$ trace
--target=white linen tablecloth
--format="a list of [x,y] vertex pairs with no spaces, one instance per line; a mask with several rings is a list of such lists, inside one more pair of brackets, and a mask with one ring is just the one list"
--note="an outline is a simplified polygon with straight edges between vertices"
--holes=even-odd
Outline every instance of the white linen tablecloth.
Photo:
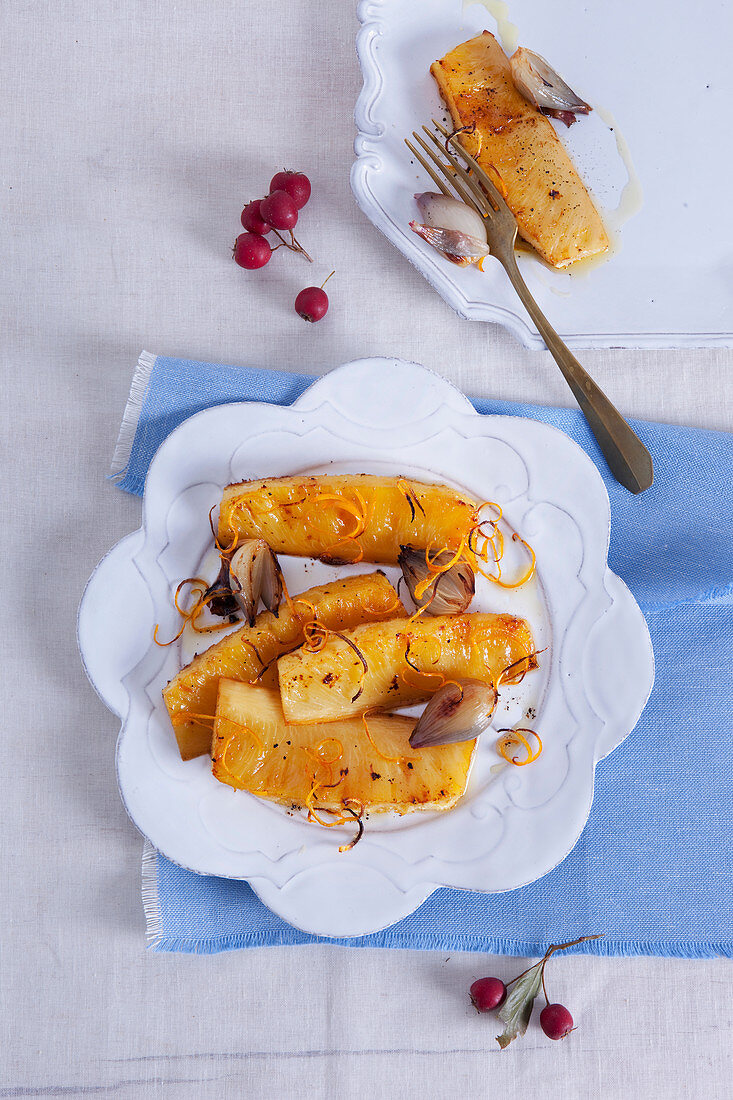
[[[253,950],[203,958],[145,954],[139,878],[141,841],[118,799],[113,766],[117,725],[85,681],[75,647],[75,612],[85,579],[108,547],[139,524],[140,503],[104,482],[137,354],[144,345],[162,354],[318,373],[362,355],[395,355],[423,362],[471,393],[567,405],[570,397],[548,354],[527,352],[498,328],[460,321],[358,211],[351,197],[352,107],[361,84],[353,46],[357,24],[352,0],[163,2],[159,0],[55,0],[52,6],[7,0],[2,15],[3,224],[2,307],[3,398],[0,407],[5,515],[0,541],[6,586],[0,639],[5,739],[1,808],[0,1097],[112,1095],[119,1097],[401,1097],[491,1096],[721,1098],[730,1095],[731,1004],[729,960],[558,958],[550,973],[553,996],[570,1006],[579,1029],[562,1045],[545,1039],[534,1020],[525,1038],[500,1054],[494,1020],[473,1013],[466,988],[481,973],[515,974],[522,962],[477,956],[310,947]],[[730,351],[587,352],[580,357],[625,413],[649,419],[731,429]],[[274,171],[283,166],[307,170],[315,190],[298,229],[316,264],[282,252],[259,274],[240,271],[229,256],[243,202],[263,194]],[[330,315],[318,325],[304,325],[291,308],[297,291],[332,271]]]

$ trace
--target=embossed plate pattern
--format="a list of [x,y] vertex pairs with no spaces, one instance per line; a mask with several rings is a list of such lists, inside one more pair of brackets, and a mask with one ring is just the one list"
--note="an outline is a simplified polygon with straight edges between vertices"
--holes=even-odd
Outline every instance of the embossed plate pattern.
[[[104,702],[123,720],[117,748],[118,785],[129,815],[144,835],[170,859],[199,873],[247,879],[268,906],[298,928],[326,936],[360,935],[385,927],[412,911],[439,885],[485,891],[507,891],[536,879],[556,865],[575,844],[592,806],[594,765],[628,734],[641,713],[653,682],[653,660],[646,622],[626,587],[607,567],[610,507],[602,480],[587,455],[563,434],[535,421],[501,416],[481,417],[454,387],[417,364],[371,358],[347,364],[318,381],[290,408],[248,403],[213,408],[189,418],[160,446],[147,477],[142,528],[119,543],[98,566],[85,592],[79,615],[79,645],[88,675]],[[319,470],[403,473],[462,486],[477,498],[499,500],[509,523],[531,542],[538,556],[538,580],[512,595],[487,584],[478,589],[473,609],[511,609],[530,618],[538,643],[547,647],[539,671],[503,700],[502,726],[518,721],[531,704],[546,748],[532,767],[499,769],[490,734],[481,740],[466,796],[451,813],[370,819],[360,845],[343,855],[336,848],[344,839],[276,806],[215,782],[207,758],[181,762],[159,691],[179,666],[181,653],[152,645],[153,624],[175,632],[171,593],[177,581],[196,572],[211,543],[206,514],[229,480]],[[290,558],[284,565],[292,591],[319,582],[334,571]]]

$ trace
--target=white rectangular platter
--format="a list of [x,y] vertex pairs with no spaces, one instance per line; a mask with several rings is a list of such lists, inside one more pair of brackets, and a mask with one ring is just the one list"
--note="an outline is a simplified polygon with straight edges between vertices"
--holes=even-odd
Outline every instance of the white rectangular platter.
[[414,192],[435,189],[421,167],[412,163],[402,140],[414,129],[445,112],[429,69],[431,62],[485,28],[495,34],[510,54],[518,43],[541,54],[595,110],[569,129],[557,122],[558,131],[602,211],[614,238],[609,260],[563,274],[522,252],[519,265],[542,309],[572,347],[733,347],[733,219],[727,193],[733,158],[727,108],[733,97],[733,81],[728,56],[733,29],[729,6],[713,0],[671,5],[665,0],[619,0],[611,5],[595,0],[566,0],[559,6],[540,0],[465,0],[363,0],[357,11],[362,24],[357,43],[365,83],[356,107],[357,141],[351,184],[360,207],[463,317],[501,323],[529,347],[544,346],[497,262],[489,259],[484,270],[454,267],[413,234],[407,224],[416,214]]

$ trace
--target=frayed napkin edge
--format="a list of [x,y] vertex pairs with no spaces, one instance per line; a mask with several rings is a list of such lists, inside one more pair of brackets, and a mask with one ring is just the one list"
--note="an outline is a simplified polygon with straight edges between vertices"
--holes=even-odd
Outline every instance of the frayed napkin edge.
[[143,847],[141,875],[142,879],[142,898],[146,929],[145,935],[147,947],[153,950],[164,950],[163,944],[163,925],[159,894],[158,852],[146,837]]
[[[233,932],[211,936],[197,936],[164,932],[159,892],[158,852],[149,840],[145,839],[142,856],[142,897],[145,920],[147,949],[153,951],[204,955],[256,947],[301,946],[317,943],[356,948],[366,948],[476,952],[499,956],[532,958],[542,956],[550,942],[492,935],[411,933],[389,929],[367,936],[350,939],[313,936],[288,926],[279,929],[254,932]],[[583,943],[569,950],[568,954],[585,954],[608,957],[667,957],[692,959],[719,958],[733,958],[733,942],[690,941],[634,941],[605,936],[601,939]]]
[[111,464],[109,479],[116,482],[122,480],[127,473],[139,421],[152,372],[157,359],[156,355],[143,350],[140,355],[133,376]]

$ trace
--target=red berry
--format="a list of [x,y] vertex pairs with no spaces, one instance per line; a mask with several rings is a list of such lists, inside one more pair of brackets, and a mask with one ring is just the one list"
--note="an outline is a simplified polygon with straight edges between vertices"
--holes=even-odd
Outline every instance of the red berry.
[[241,215],[241,222],[244,229],[251,233],[263,235],[271,231],[271,226],[263,220],[260,211],[260,207],[262,200],[254,200],[245,206]]
[[569,1011],[561,1003],[547,1004],[540,1014],[540,1024],[545,1034],[552,1040],[562,1039],[573,1030],[573,1019]]
[[311,184],[306,174],[288,170],[277,173],[272,179],[270,185],[270,192],[282,190],[288,193],[295,203],[298,210],[302,209],[308,202],[311,194]]
[[233,250],[233,258],[238,265],[246,269],[257,269],[262,267],[270,261],[272,250],[268,242],[264,237],[254,233],[242,233],[236,239]]
[[283,190],[275,190],[260,202],[260,215],[272,228],[280,230],[290,230],[294,228],[298,219],[297,206],[289,194]]
[[295,310],[305,321],[316,322],[326,315],[329,305],[329,300],[325,291],[318,287],[308,287],[301,291],[295,299]]
[[495,977],[487,977],[476,980],[470,988],[470,999],[478,1012],[489,1012],[501,1006],[507,996],[507,990],[503,981]]

